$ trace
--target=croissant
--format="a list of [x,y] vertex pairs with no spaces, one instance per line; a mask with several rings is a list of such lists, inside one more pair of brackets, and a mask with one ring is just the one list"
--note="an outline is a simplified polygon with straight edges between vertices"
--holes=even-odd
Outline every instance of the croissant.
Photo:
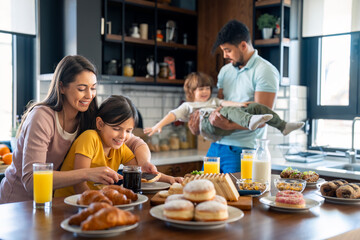
[[110,185],[106,186],[102,189],[106,189],[108,188],[113,189],[119,192],[120,193],[125,194],[127,198],[133,200],[131,201],[136,201],[138,198],[137,194],[132,191],[132,190],[125,188],[121,186],[115,185]]
[[95,202],[96,203],[91,203],[89,207],[74,215],[70,217],[69,221],[69,225],[76,225],[80,226],[81,222],[87,219],[87,217],[91,215],[104,208],[108,208],[112,206],[107,203]]
[[80,197],[77,201],[77,204],[84,205],[88,205],[94,202],[103,202],[113,205],[109,198],[108,198],[99,191],[97,190],[87,190],[83,192]]
[[127,199],[126,195],[119,192],[114,189],[109,188],[105,188],[100,191],[102,193],[108,198],[112,201],[113,205],[118,205],[131,203],[131,200],[129,199]]
[[336,196],[339,198],[344,198],[355,199],[360,198],[360,183],[350,183],[340,186],[336,191]]
[[322,195],[325,196],[336,197],[336,190],[341,186],[348,183],[347,181],[342,179],[337,179],[339,180],[335,180],[327,182],[321,185],[320,190]]
[[127,211],[121,210],[115,207],[110,207],[112,208],[104,208],[100,210],[93,215],[89,216],[86,220],[81,223],[81,228],[83,231],[96,230],[100,230],[107,229],[112,227],[126,225],[130,225],[134,224],[139,221],[139,218],[131,213]]

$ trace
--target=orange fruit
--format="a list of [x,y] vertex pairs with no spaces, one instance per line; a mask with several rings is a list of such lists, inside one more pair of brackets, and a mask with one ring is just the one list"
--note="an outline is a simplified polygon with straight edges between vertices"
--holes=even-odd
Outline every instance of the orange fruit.
[[0,154],[1,156],[7,153],[10,153],[10,150],[8,146],[4,144],[0,144]]
[[4,161],[4,164],[9,165],[12,163],[12,153],[7,153],[2,156],[2,161]]

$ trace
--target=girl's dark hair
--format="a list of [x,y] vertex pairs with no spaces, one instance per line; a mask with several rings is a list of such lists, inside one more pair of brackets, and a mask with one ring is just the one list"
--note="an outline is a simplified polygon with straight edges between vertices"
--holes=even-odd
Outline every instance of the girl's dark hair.
[[97,116],[101,118],[106,124],[111,125],[118,125],[124,122],[130,118],[134,118],[135,126],[137,126],[138,120],[138,114],[135,106],[130,99],[124,96],[118,95],[112,95],[109,97],[100,105]]
[[[58,64],[55,70],[50,86],[48,93],[44,100],[40,102],[36,103],[29,102],[27,109],[24,113],[22,119],[17,135],[20,133],[22,125],[29,113],[31,111],[37,106],[47,106],[54,110],[58,112],[63,109],[64,96],[62,95],[60,90],[61,86],[66,87],[71,83],[75,81],[76,76],[84,71],[88,71],[94,73],[96,76],[96,69],[94,65],[88,60],[84,56],[75,55],[73,56],[67,56],[62,59]],[[86,112],[78,112],[79,125],[79,129],[78,136],[84,131],[91,128],[95,128],[95,118],[97,110],[97,101],[95,96]]]
[[211,77],[211,76],[201,72],[192,72],[194,73],[190,73],[187,77],[184,84],[184,89],[187,101],[194,101],[194,91],[199,87],[207,87],[207,86],[211,87],[211,93],[212,91],[213,81]]
[[218,46],[219,46],[226,43],[234,45],[237,45],[244,41],[249,44],[251,44],[251,39],[248,27],[243,23],[237,20],[230,20],[227,24],[223,26],[221,30],[218,33],[217,38],[212,48],[212,53],[214,53]]

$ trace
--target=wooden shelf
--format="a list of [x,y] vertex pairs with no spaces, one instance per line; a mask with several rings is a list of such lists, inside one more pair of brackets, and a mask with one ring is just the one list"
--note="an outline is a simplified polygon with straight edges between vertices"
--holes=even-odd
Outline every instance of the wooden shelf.
[[161,83],[172,84],[184,84],[185,80],[181,79],[171,79],[157,78],[157,83]]
[[[185,45],[176,43],[158,42],[157,43],[157,44],[159,47],[176,48],[191,50],[195,50],[194,51],[198,48],[196,46],[192,45]],[[143,39],[130,37],[126,36],[123,40],[127,43],[131,43],[143,45],[149,45],[153,46],[155,45],[155,41],[153,40],[145,40]],[[110,42],[114,42],[121,43],[123,39],[122,35],[108,34],[105,36],[105,40]]]
[[[255,3],[255,7],[261,7],[265,6],[281,4],[281,0],[257,0]],[[289,6],[291,6],[291,0],[284,0],[284,5]]]
[[[280,44],[280,38],[272,38],[270,39],[256,39],[254,45],[257,46],[275,46]],[[283,38],[283,42],[282,40],[283,45],[288,47],[290,44],[290,39],[288,38]]]
[[[195,16],[197,16],[197,12],[195,11],[190,10],[172,6],[168,5],[169,4],[158,3],[157,6],[158,9],[174,12],[184,14]],[[127,4],[136,5],[144,7],[155,8],[156,5],[155,2],[142,0],[125,0],[126,5]],[[122,1],[120,0],[111,0],[111,2],[115,2],[122,3]]]

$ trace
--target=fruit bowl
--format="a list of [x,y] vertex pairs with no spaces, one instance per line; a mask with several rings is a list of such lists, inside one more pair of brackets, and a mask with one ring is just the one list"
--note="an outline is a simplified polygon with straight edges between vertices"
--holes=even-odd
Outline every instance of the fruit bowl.
[[274,184],[276,188],[280,191],[287,190],[291,190],[299,192],[303,192],[306,186],[306,181],[301,179],[294,179],[284,178],[280,178],[278,179],[274,179]]

